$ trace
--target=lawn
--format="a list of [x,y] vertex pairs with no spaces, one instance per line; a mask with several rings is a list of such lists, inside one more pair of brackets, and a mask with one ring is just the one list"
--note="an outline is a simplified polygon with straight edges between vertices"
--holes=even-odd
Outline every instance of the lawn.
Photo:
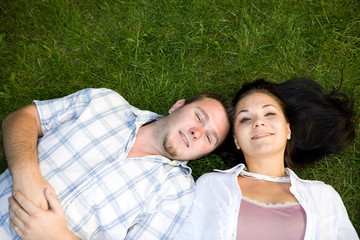
[[[12,111],[30,103],[35,99],[41,100],[61,97],[87,87],[97,88],[102,87],[115,90],[127,99],[132,105],[166,115],[167,111],[176,100],[188,97],[200,91],[211,91],[221,94],[230,99],[245,81],[263,78],[273,82],[281,82],[294,77],[306,77],[314,79],[329,90],[337,88],[343,78],[341,90],[348,95],[353,94],[356,99],[356,107],[360,107],[360,2],[356,0],[244,0],[240,1],[234,0],[137,0],[132,1],[108,0],[77,1],[73,0],[2,0],[0,6],[0,121]],[[356,142],[340,156],[327,158],[310,169],[297,171],[301,177],[320,180],[332,185],[341,195],[355,228],[360,232],[360,138],[358,127]],[[223,169],[227,167],[214,155],[190,163],[195,178],[216,168]],[[1,172],[7,167],[3,150],[0,151]]]

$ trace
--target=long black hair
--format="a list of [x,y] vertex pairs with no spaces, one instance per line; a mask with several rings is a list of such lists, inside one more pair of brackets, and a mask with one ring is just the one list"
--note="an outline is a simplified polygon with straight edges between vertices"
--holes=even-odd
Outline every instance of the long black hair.
[[[298,168],[308,166],[322,159],[326,156],[339,153],[351,144],[354,140],[355,136],[356,122],[353,98],[340,93],[336,90],[329,92],[324,89],[321,85],[312,80],[304,78],[294,78],[279,84],[273,84],[261,79],[255,81],[244,85],[238,92],[233,101],[234,107],[244,97],[253,92],[262,92],[270,95],[279,102],[285,116],[290,124],[291,132],[291,139],[288,141],[285,152],[285,166]],[[233,131],[231,131],[227,137],[223,145],[217,149],[215,153],[221,157],[225,164],[231,167],[241,163],[245,163],[244,157],[241,151],[236,149],[233,137]]]

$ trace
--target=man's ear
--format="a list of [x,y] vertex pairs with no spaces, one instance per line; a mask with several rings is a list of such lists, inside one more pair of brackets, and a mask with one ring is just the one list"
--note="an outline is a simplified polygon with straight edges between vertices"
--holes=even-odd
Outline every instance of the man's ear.
[[177,109],[185,104],[185,99],[181,99],[179,100],[170,108],[168,112],[169,112],[169,114],[176,110]]

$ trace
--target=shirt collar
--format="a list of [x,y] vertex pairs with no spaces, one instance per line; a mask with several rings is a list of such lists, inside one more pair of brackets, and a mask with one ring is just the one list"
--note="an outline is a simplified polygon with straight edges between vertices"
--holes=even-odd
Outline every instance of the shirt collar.
[[215,169],[214,171],[222,173],[235,174],[239,175],[238,174],[245,168],[245,165],[243,163],[236,165],[236,166],[226,170],[221,170]]
[[147,155],[149,156],[141,157],[142,158],[150,159],[153,161],[158,162],[163,164],[181,168],[186,176],[188,176],[192,174],[192,170],[191,168],[187,166],[188,161],[172,160],[160,155]]
[[[242,163],[239,164],[229,169],[225,170],[221,170],[215,169],[214,171],[222,173],[234,174],[238,175],[241,171],[245,169],[247,167]],[[290,177],[292,183],[294,180],[307,181],[307,180],[300,179],[290,168],[285,168],[286,172]],[[312,182],[314,181],[310,181],[308,182]]]

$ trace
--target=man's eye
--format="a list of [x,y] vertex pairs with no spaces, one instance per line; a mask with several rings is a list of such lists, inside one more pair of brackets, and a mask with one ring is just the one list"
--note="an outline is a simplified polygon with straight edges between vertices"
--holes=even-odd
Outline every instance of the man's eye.
[[201,121],[201,118],[199,114],[196,114],[196,119],[199,121]]
[[208,135],[206,135],[207,140],[210,144],[211,142],[211,137]]

